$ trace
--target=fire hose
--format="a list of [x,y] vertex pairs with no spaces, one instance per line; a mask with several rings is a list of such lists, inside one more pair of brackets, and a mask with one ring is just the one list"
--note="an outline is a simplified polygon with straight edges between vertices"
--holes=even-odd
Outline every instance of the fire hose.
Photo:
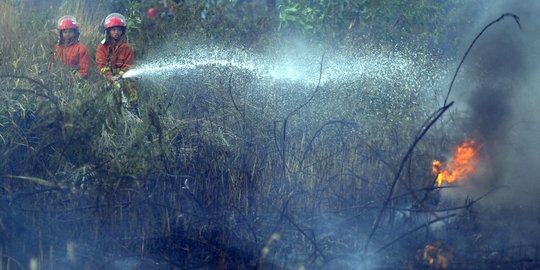
[[121,74],[120,76],[115,76],[111,77],[110,81],[108,81],[107,86],[116,91],[119,91],[121,104],[126,105],[128,101],[127,97],[125,96],[124,91],[121,91],[122,86],[121,83],[124,79]]

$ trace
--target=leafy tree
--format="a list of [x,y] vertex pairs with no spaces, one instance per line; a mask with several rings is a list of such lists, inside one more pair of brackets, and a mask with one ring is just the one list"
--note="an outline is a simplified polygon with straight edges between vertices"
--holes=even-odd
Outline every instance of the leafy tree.
[[444,29],[444,13],[453,6],[452,1],[448,2],[435,0],[396,1],[382,0],[322,0],[318,1],[298,0],[284,0],[280,6],[279,11],[279,29],[283,31],[299,31],[310,36],[331,38],[341,40],[347,38],[357,41],[387,44],[394,44],[398,41],[429,40],[436,40],[440,38],[440,34]]

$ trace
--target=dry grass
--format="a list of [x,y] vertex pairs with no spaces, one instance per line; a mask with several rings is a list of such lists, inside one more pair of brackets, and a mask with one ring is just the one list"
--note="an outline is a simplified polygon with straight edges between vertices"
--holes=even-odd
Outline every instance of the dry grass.
[[[171,268],[236,269],[266,268],[273,269],[302,267],[323,269],[335,263],[343,269],[354,269],[359,247],[365,242],[367,229],[373,224],[376,212],[387,195],[392,178],[410,141],[423,119],[404,124],[371,118],[369,126],[362,115],[342,120],[318,120],[318,109],[308,106],[283,126],[283,107],[243,106],[251,109],[242,111],[231,99],[230,88],[212,80],[204,86],[195,84],[183,94],[182,104],[168,104],[166,88],[150,84],[142,85],[144,114],[140,123],[116,107],[100,78],[75,85],[59,72],[48,73],[46,68],[50,50],[57,37],[55,20],[63,14],[73,14],[80,22],[82,40],[93,54],[100,37],[98,26],[103,14],[87,11],[89,4],[84,1],[66,1],[55,13],[40,17],[24,28],[19,28],[20,13],[5,2],[0,3],[0,49],[2,53],[0,125],[1,204],[0,227],[0,269],[15,269],[32,259],[42,269],[74,268],[79,269],[108,269],[114,264],[140,264],[140,269],[153,269],[153,260]],[[395,194],[399,196],[430,185],[430,156],[444,147],[441,134],[431,134],[424,144],[419,145]],[[378,241],[387,243],[418,223],[396,229],[390,221],[397,219],[395,212],[387,211]],[[348,106],[346,99],[324,107]],[[400,257],[395,260],[413,260],[415,249],[410,257]],[[412,109],[410,113],[417,116],[426,112]],[[404,203],[414,203],[412,198],[405,196]],[[399,105],[406,109],[408,101],[400,101]],[[372,115],[385,114],[381,109]],[[242,93],[251,89],[235,89]],[[426,244],[420,240],[412,244]]]

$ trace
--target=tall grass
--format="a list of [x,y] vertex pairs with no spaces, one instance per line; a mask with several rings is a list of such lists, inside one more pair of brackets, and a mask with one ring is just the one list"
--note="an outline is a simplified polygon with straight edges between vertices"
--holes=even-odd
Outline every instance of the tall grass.
[[[356,86],[324,89],[335,96],[317,97],[289,119],[282,117],[296,108],[297,104],[281,106],[289,101],[285,98],[262,102],[246,97],[252,85],[245,81],[234,88],[220,77],[206,76],[204,82],[179,83],[174,86],[140,82],[142,121],[138,121],[115,105],[110,89],[104,88],[101,78],[76,83],[60,71],[46,72],[49,53],[57,37],[56,20],[64,14],[75,15],[81,27],[81,40],[93,53],[102,33],[98,31],[101,18],[109,11],[88,9],[105,7],[85,1],[64,1],[53,13],[42,14],[29,24],[20,24],[22,12],[5,2],[0,4],[2,66],[0,76],[3,105],[0,109],[1,223],[0,268],[17,269],[16,264],[36,259],[40,269],[111,269],[113,265],[139,264],[141,269],[152,269],[159,263],[173,269],[191,268],[212,269],[278,269],[303,267],[324,269],[338,261],[341,269],[354,269],[358,251],[389,189],[390,184],[403,155],[427,112],[424,107],[410,105],[417,97],[414,91],[407,92],[404,99],[387,99],[387,91],[406,91],[407,84],[364,84],[369,93]],[[395,205],[416,203],[408,194],[430,185],[430,157],[444,147],[440,134],[430,134],[425,142],[418,146],[395,196],[405,195]],[[394,211],[388,211],[377,240],[386,243],[419,224],[415,221],[397,230],[390,221],[399,219]],[[296,89],[289,89],[293,99],[306,100]],[[167,98],[170,91],[182,91],[173,103]],[[425,244],[423,239],[413,243],[412,253]],[[387,265],[395,266],[409,257],[400,257]],[[321,117],[320,111],[331,112],[329,117]],[[352,97],[367,98],[357,103]],[[369,99],[381,102],[370,106]]]

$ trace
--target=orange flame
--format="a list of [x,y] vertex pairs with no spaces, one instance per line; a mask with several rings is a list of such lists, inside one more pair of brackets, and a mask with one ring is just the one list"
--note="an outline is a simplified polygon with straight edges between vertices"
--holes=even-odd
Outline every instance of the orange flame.
[[431,267],[437,269],[447,269],[450,261],[453,257],[451,250],[445,249],[440,246],[443,245],[439,242],[432,244],[428,244],[424,249],[422,259]]
[[442,186],[443,182],[451,183],[459,179],[464,179],[470,177],[476,173],[476,169],[479,162],[478,152],[480,148],[479,144],[474,139],[468,139],[456,148],[453,156],[446,165],[437,160],[433,160],[432,170],[433,174],[437,175],[437,185],[438,187]]

